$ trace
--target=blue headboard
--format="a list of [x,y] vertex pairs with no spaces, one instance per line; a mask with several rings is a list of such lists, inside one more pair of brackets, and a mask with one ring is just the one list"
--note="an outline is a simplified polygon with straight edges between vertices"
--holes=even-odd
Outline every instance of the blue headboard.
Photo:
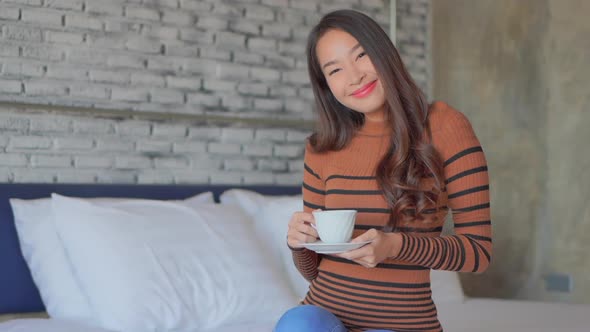
[[156,199],[183,199],[205,191],[212,191],[218,201],[219,194],[230,188],[239,188],[251,190],[267,195],[286,195],[301,194],[301,186],[242,186],[216,185],[128,185],[84,184],[4,184],[0,183],[0,314],[9,313],[16,313],[39,312],[45,310],[37,288],[33,282],[30,272],[21,253],[15,227],[9,198],[31,199],[49,197],[53,192],[68,196],[87,197],[126,197]]

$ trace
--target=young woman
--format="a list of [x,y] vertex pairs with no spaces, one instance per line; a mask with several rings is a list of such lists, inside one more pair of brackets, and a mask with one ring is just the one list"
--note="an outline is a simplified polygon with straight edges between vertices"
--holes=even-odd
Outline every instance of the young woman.
[[[310,290],[301,305],[288,311],[277,324],[275,332],[415,331],[443,331],[431,296],[430,269],[436,269],[478,273],[485,271],[490,263],[492,250],[489,191],[486,161],[482,148],[467,118],[443,102],[429,104],[406,70],[396,49],[386,34],[374,20],[359,12],[343,10],[327,14],[310,33],[307,50],[309,73],[315,97],[319,121],[317,130],[309,139],[306,147],[303,191],[304,211],[295,213],[290,221],[287,241],[298,269],[310,282]],[[301,243],[318,241],[311,212],[317,209],[354,209],[358,210],[353,241],[372,241],[361,248],[337,254],[323,255],[301,247]],[[441,235],[442,226],[449,210],[453,218],[455,234],[446,236]]]

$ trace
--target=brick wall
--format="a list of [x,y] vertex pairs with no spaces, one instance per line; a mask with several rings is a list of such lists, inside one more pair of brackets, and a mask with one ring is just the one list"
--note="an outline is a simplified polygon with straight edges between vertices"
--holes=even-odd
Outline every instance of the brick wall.
[[[304,50],[307,31],[324,13],[340,8],[355,8],[370,14],[388,30],[389,15],[388,0],[243,0],[223,1],[157,0],[0,0],[0,182],[201,183],[295,184],[301,181],[303,141],[309,131],[298,121],[311,119],[312,94],[307,80]],[[398,19],[398,45],[412,73],[423,87],[428,90],[427,31],[428,1],[397,1]]]

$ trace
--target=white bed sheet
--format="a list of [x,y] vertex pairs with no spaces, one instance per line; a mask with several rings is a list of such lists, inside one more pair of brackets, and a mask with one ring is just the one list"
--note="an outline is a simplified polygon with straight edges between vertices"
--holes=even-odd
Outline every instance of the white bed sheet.
[[[552,302],[551,303],[495,299],[481,299],[468,299],[462,303],[445,303],[438,306],[439,318],[446,332],[499,332],[590,332],[590,305],[576,305]],[[106,330],[89,327],[67,321],[52,319],[19,319],[0,324],[0,332],[112,332]],[[271,332],[274,325],[271,321],[251,324],[221,327],[200,332]]]

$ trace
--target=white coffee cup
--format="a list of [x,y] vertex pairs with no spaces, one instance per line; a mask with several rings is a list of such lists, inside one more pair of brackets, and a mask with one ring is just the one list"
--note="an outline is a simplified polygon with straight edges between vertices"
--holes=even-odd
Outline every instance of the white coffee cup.
[[316,225],[316,229],[320,238],[320,240],[326,243],[346,243],[351,240],[357,211],[355,210],[329,210],[327,211],[313,211],[312,213],[314,217]]

